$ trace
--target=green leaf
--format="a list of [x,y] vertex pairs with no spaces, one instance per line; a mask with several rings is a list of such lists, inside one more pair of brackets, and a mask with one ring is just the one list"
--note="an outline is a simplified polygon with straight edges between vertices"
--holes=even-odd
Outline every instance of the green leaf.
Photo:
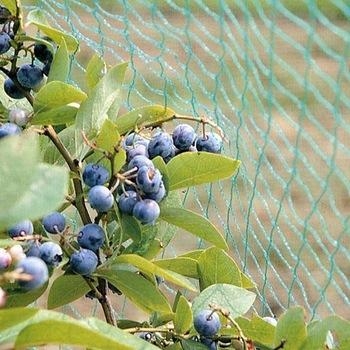
[[313,325],[312,327],[309,327],[307,337],[300,347],[300,349],[307,350],[313,350],[326,349],[325,344],[328,343],[328,349],[334,349],[347,350],[350,346],[350,322],[341,318],[338,316],[329,316]]
[[192,307],[193,315],[203,309],[207,309],[211,305],[217,305],[225,309],[230,312],[230,317],[235,318],[244,315],[250,308],[253,304],[256,297],[256,294],[240,287],[228,284],[216,284],[208,287],[204,290],[194,299]]
[[241,272],[238,267],[234,260],[225,252],[221,249],[214,247],[210,247],[204,251],[201,255],[198,260],[199,279],[201,290],[202,290],[209,286],[217,283],[221,283],[232,284],[242,288]]
[[188,302],[184,296],[180,296],[180,297],[177,304],[174,319],[174,327],[176,332],[181,334],[185,334],[186,332],[190,330],[193,321],[193,317],[190,303]]
[[82,133],[89,139],[95,138],[101,129],[104,122],[107,118],[107,113],[112,104],[119,96],[127,67],[127,63],[122,63],[110,69],[106,75],[101,79],[81,105],[76,118],[76,133],[75,131],[76,153],[79,158],[84,156],[87,151],[83,138]]
[[111,153],[114,153],[114,147],[117,146],[120,140],[120,136],[118,130],[116,126],[111,120],[107,119],[104,122],[98,135],[95,142],[97,147]]
[[96,54],[94,55],[93,55],[88,63],[86,70],[86,80],[88,88],[90,89],[94,88],[96,84],[100,81],[107,71],[106,65],[102,57],[101,57]]
[[172,314],[172,309],[167,299],[155,285],[143,277],[133,272],[120,270],[106,269],[98,269],[95,275],[106,279],[123,293],[128,298],[140,308],[146,312],[151,313],[155,310],[162,314]]
[[0,331],[2,331],[8,328],[14,327],[15,326],[34,316],[38,311],[37,309],[31,308],[26,308],[22,307],[22,308],[0,309]]
[[[34,104],[34,111],[41,112],[45,108],[52,108],[66,105],[73,102],[80,103],[86,99],[87,95],[81,90],[69,84],[59,81],[53,81],[48,83],[36,94]],[[35,124],[35,118],[32,124]]]
[[40,288],[32,290],[32,291],[25,292],[21,290],[10,292],[7,297],[6,304],[6,308],[15,308],[27,306],[33,303],[34,302],[46,291],[48,284],[46,283],[45,285]]
[[2,0],[1,2],[2,6],[6,7],[11,13],[11,14],[16,15],[17,6],[16,5],[16,0]]
[[55,279],[50,289],[48,297],[47,304],[48,309],[53,309],[70,303],[78,299],[83,296],[91,290],[90,287],[82,276],[74,274],[64,274]]
[[48,124],[54,125],[69,124],[74,122],[78,109],[78,108],[72,106],[66,105],[68,106],[61,106],[40,112],[34,114],[32,121],[32,125],[50,125]]
[[175,257],[177,258],[164,259],[153,261],[153,263],[160,267],[164,269],[170,270],[182,275],[185,276],[192,278],[198,278],[198,272],[197,261],[193,259],[185,257]]
[[142,257],[138,255],[134,254],[123,254],[113,259],[113,264],[121,264],[123,263],[130,264],[136,267],[142,272],[151,274],[156,275],[162,277],[168,281],[173,283],[181,287],[188,289],[192,291],[196,291],[196,289],[187,279],[180,275],[176,273],[162,268]]
[[[73,345],[83,347],[103,349],[137,350],[146,349],[157,349],[157,348],[135,337],[107,324],[102,326],[100,322],[96,321],[92,327],[89,325],[93,322],[78,321],[67,316],[60,320],[55,319],[45,320],[29,325],[22,330],[16,339],[15,346],[16,349],[25,348],[46,344]],[[103,327],[103,333],[101,330]]]
[[[0,198],[0,230],[8,227],[24,219],[30,219],[34,220],[39,218],[51,211],[56,210],[64,200],[68,186],[68,171],[64,168],[38,162],[39,152],[38,136],[30,134],[21,135],[10,137],[0,140],[0,185],[2,189],[2,194]],[[54,182],[55,186],[51,186]]]
[[187,340],[183,339],[182,341],[181,339],[181,343],[183,350],[208,350],[208,346],[205,345],[199,342],[197,342],[193,340]]
[[295,307],[287,310],[279,319],[276,328],[275,340],[274,342],[275,346],[279,346],[283,340],[285,343],[282,349],[286,350],[290,350],[305,349],[300,347],[303,343],[307,334],[305,320],[305,315],[304,310],[300,307]]
[[145,106],[131,111],[123,115],[116,118],[115,122],[121,135],[123,135],[134,129],[139,128],[143,126],[151,125],[157,123],[161,123],[164,121],[168,120],[176,113],[170,109],[160,105],[152,105],[150,106]]
[[171,159],[167,165],[169,176],[169,189],[170,191],[182,188],[186,188],[197,185],[213,182],[231,177],[238,169],[241,162],[223,155],[205,152],[184,152]]
[[27,18],[29,23],[34,25],[44,34],[55,42],[55,43],[60,44],[63,36],[69,52],[73,52],[77,51],[79,44],[76,38],[75,38],[69,34],[56,29],[49,26],[44,11],[39,9],[36,9],[29,12]]
[[70,61],[69,54],[66,43],[63,36],[60,42],[59,46],[54,56],[53,60],[51,64],[47,82],[58,81],[66,82],[68,80],[70,69]]
[[186,209],[180,208],[167,208],[161,207],[160,218],[165,221],[171,224],[186,230],[200,238],[205,240],[224,250],[228,250],[228,246],[225,240],[222,236],[218,230],[209,220],[202,216],[192,211]]

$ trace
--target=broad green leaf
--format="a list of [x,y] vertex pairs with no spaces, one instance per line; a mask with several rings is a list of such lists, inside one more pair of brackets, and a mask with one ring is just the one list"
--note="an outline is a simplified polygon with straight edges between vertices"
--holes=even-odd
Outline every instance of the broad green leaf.
[[76,131],[75,135],[76,149],[76,153],[79,158],[84,156],[88,150],[85,146],[82,133],[89,139],[95,138],[101,129],[104,122],[107,118],[107,113],[112,104],[119,96],[127,67],[127,63],[122,63],[110,69],[104,77],[103,77],[89,94],[87,99],[83,101],[77,114],[76,119]]
[[63,274],[54,280],[53,284],[51,286],[48,297],[47,304],[48,309],[53,309],[70,303],[83,296],[91,290],[90,287],[82,276],[74,274]]
[[[24,219],[36,219],[58,208],[63,201],[67,192],[68,184],[68,174],[67,169],[38,162],[39,147],[37,135],[26,134],[7,138],[0,140],[0,185],[2,189],[2,194],[0,198],[0,230],[8,227]],[[54,182],[55,186],[51,186]]]
[[204,249],[197,249],[195,250],[186,252],[186,253],[180,255],[179,257],[185,257],[190,258],[196,260],[198,260],[201,255],[204,251]]
[[[120,330],[107,324],[103,326],[103,332],[101,332],[102,325],[96,321],[93,328],[86,321],[78,321],[67,316],[66,318],[61,320],[53,319],[41,321],[27,326],[19,333],[15,343],[16,350],[46,344],[73,345],[82,347],[104,349],[136,350],[147,349],[155,349],[157,348]],[[96,327],[97,323],[100,327]]]
[[238,267],[234,260],[224,251],[215,247],[210,247],[204,251],[198,259],[198,263],[199,279],[201,290],[202,290],[209,286],[217,283],[221,283],[232,284],[242,288],[241,272]]
[[[6,7],[11,13],[11,14],[16,15],[17,6],[16,5],[16,0],[2,0],[1,2],[2,6]],[[17,0],[17,2],[21,7],[19,0]]]
[[274,342],[275,346],[279,346],[283,340],[285,343],[282,349],[286,350],[294,350],[298,349],[302,350],[301,345],[305,341],[307,334],[305,320],[305,315],[304,310],[300,307],[295,307],[287,310],[279,319],[276,328],[275,340]]
[[231,177],[237,171],[240,164],[240,161],[228,157],[223,155],[205,152],[184,152],[171,159],[167,165],[169,176],[169,189],[170,191],[182,188],[186,188],[197,185],[214,182]]
[[185,257],[175,257],[177,258],[164,259],[153,261],[153,263],[160,267],[164,269],[170,270],[182,275],[185,276],[192,278],[198,278],[198,272],[197,261],[193,259]]
[[34,25],[44,34],[58,44],[60,44],[63,36],[69,52],[73,52],[77,51],[79,44],[76,38],[75,38],[69,34],[56,29],[49,26],[46,20],[46,17],[44,11],[39,9],[36,9],[29,12],[27,18],[28,22]]
[[113,264],[119,264],[123,263],[130,264],[138,268],[142,272],[151,274],[156,275],[162,277],[168,281],[173,283],[181,287],[186,288],[193,291],[196,291],[196,289],[186,278],[181,275],[171,271],[162,268],[142,257],[138,255],[134,254],[122,254],[117,257],[113,260]]
[[188,302],[184,296],[180,296],[180,297],[177,304],[174,319],[174,327],[176,332],[181,334],[185,334],[186,332],[190,330],[193,321],[193,317],[190,303]]
[[130,215],[121,215],[121,218],[120,223],[122,231],[126,236],[131,238],[134,242],[138,242],[140,241],[142,237],[142,233],[141,229],[140,224],[136,218]]
[[123,135],[141,126],[151,126],[157,123],[162,123],[162,122],[170,119],[176,113],[170,109],[160,105],[151,105],[135,109],[123,115],[119,116],[115,119],[115,122],[121,135]]
[[123,293],[128,298],[140,308],[149,313],[153,312],[155,310],[162,314],[172,314],[172,309],[167,299],[155,285],[140,275],[133,272],[120,270],[116,271],[112,269],[98,269],[95,275],[106,279]]
[[120,136],[118,130],[116,126],[111,120],[107,119],[104,122],[98,135],[95,142],[97,147],[102,149],[111,153],[114,153],[115,146],[117,146],[120,140]]
[[226,250],[228,250],[228,246],[225,240],[218,230],[209,220],[202,216],[192,211],[186,209],[180,208],[173,208],[161,207],[160,218],[165,221],[171,224],[186,230],[189,232],[206,241],[213,244],[219,248]]
[[101,57],[96,54],[94,55],[93,55],[88,63],[86,70],[86,80],[88,88],[90,89],[94,88],[96,84],[100,81],[107,71],[106,65],[104,61]]
[[14,308],[23,307],[31,304],[34,302],[46,291],[48,284],[46,283],[45,285],[40,288],[32,290],[33,291],[21,291],[23,290],[14,291],[8,294],[6,302],[6,308]]
[[[34,316],[38,311],[38,309],[21,307],[22,308],[0,309],[0,332],[8,328],[14,327],[15,326]],[[0,340],[1,342],[1,337]]]
[[53,125],[70,124],[74,122],[78,109],[78,108],[71,106],[67,105],[65,106],[61,106],[42,111],[35,114],[32,120],[32,125],[49,125],[49,124]]
[[325,344],[328,343],[329,349],[333,349],[346,350],[350,348],[350,322],[347,320],[345,320],[338,316],[329,316],[322,320],[323,321],[316,322],[316,324],[309,328],[307,337],[300,347],[299,349],[306,350],[313,350],[326,349]]
[[113,164],[114,174],[118,173],[126,163],[126,152],[123,148],[119,147],[114,156],[113,160]]
[[[36,94],[34,103],[34,107],[35,111],[40,112],[45,108],[50,108],[62,106],[75,102],[80,103],[86,99],[87,95],[83,91],[78,88],[66,83],[59,81],[52,81],[47,84]],[[35,124],[35,120],[34,118],[33,124]]]
[[199,342],[197,342],[193,340],[188,340],[182,339],[184,340],[181,340],[182,349],[185,350],[208,350],[208,346],[205,345]]
[[230,317],[235,318],[244,315],[250,308],[253,304],[256,297],[256,294],[243,288],[228,284],[216,284],[208,287],[204,290],[193,300],[192,308],[194,316],[200,310],[209,308],[209,305],[216,305],[221,307],[225,309],[230,312]]
[[59,46],[54,56],[53,60],[51,64],[47,82],[58,81],[66,82],[68,78],[70,69],[70,59],[69,54],[66,43],[63,36],[60,42]]

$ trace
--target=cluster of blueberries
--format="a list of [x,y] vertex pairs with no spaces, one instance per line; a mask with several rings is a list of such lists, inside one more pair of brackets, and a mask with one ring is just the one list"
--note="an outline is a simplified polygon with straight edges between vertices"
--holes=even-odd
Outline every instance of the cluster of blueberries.
[[[35,42],[33,52],[31,52],[32,62],[23,64],[13,72],[13,70],[9,71],[9,77],[6,78],[4,82],[4,90],[9,97],[16,99],[22,99],[31,89],[36,90],[41,85],[44,80],[44,76],[49,74],[50,69],[53,58],[53,54],[47,45],[43,42]],[[14,43],[14,40],[18,25],[16,22],[18,19],[14,18],[8,9],[0,5],[0,22],[3,26],[0,35],[0,55],[6,54],[19,47],[18,42]],[[20,48],[24,50],[27,55],[28,48]],[[46,38],[44,39],[47,41],[50,39]]]
[[195,315],[194,320],[194,327],[200,336],[199,341],[207,346],[211,350],[217,350],[217,342],[213,338],[219,331],[221,327],[221,323],[218,314],[214,311],[209,309],[205,309],[200,311]]

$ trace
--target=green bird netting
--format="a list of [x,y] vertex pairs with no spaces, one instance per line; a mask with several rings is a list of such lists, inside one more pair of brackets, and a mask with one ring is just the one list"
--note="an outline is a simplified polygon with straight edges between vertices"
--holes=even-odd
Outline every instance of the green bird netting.
[[[25,2],[26,10],[38,8],[45,10],[50,23],[71,33],[81,42],[71,67],[71,81],[83,84],[83,67],[95,51],[111,65],[125,60],[130,63],[125,87],[125,110],[149,104],[163,104],[182,114],[210,117],[224,131],[227,139],[223,152],[242,160],[242,166],[234,179],[187,192],[185,205],[205,215],[221,229],[228,241],[234,258],[244,271],[256,281],[260,292],[255,308],[261,314],[279,314],[288,307],[297,304],[303,304],[311,320],[335,312],[346,317],[350,316],[350,109],[350,2],[346,0],[214,0],[144,0],[40,0]],[[180,238],[168,247],[169,254],[180,254],[184,240]],[[194,241],[194,247],[203,243]],[[186,235],[186,250],[189,243]]]

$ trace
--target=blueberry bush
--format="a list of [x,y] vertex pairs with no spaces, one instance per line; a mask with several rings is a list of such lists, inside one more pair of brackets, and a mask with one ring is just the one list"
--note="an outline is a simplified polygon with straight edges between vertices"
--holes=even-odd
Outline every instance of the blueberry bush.
[[[350,323],[334,315],[307,324],[303,309],[297,306],[289,309],[277,319],[269,315],[260,316],[252,311],[258,286],[242,272],[229,254],[228,245],[220,232],[207,218],[183,207],[182,190],[230,178],[237,172],[240,162],[222,154],[224,134],[210,119],[179,115],[169,108],[157,105],[142,106],[124,114],[118,113],[122,103],[121,93],[127,62],[108,68],[102,58],[93,55],[86,68],[87,92],[69,82],[70,62],[79,44],[74,37],[50,26],[41,11],[35,10],[24,16],[19,0],[1,1],[0,14],[0,69],[1,73],[0,116],[0,345],[20,349],[51,344],[62,344],[98,349],[139,349],[198,350],[226,348],[235,349],[285,350],[350,349]],[[207,243],[207,248],[190,251],[178,256],[162,259],[162,253],[175,236],[177,228],[186,231]],[[98,300],[105,319],[92,317],[78,320],[55,310],[78,299],[84,302],[86,296]],[[110,300],[111,293],[128,300],[149,316],[143,321],[118,318]],[[177,296],[168,295],[162,288],[163,283],[171,284]],[[34,26],[39,34],[35,37],[25,34],[26,26]],[[39,307],[35,300],[45,298],[45,306]]]

